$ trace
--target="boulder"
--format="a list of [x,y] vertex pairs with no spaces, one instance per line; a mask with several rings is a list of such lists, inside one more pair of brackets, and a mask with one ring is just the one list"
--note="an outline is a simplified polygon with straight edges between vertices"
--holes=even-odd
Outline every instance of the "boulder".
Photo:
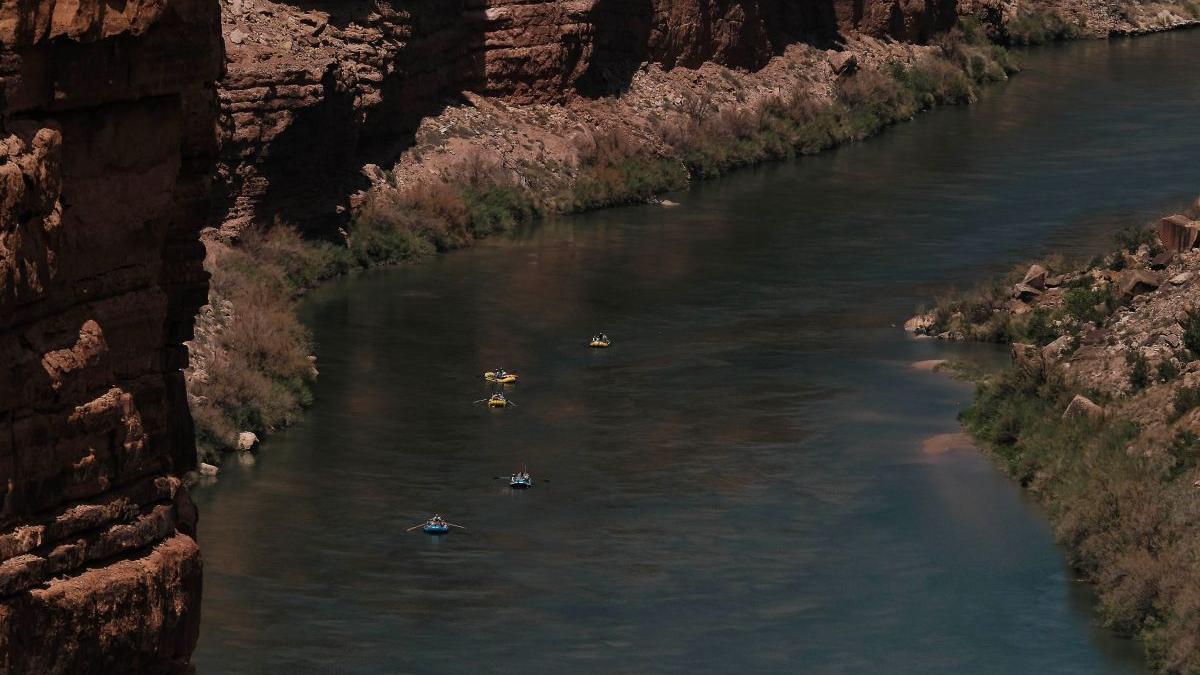
[[1036,345],[1020,343],[1013,343],[1011,346],[1011,355],[1014,366],[1026,374],[1032,376],[1038,376],[1042,373],[1043,365],[1042,354]]
[[1154,270],[1161,270],[1166,268],[1170,264],[1176,254],[1170,251],[1164,251],[1150,258],[1149,263],[1150,268]]
[[857,56],[854,53],[847,51],[832,53],[829,60],[832,68],[835,73],[840,75],[845,74],[852,74],[858,70]]
[[388,182],[388,177],[385,171],[377,165],[372,163],[367,163],[361,169],[361,174],[374,184],[384,184]]
[[1186,271],[1175,275],[1168,280],[1170,284],[1178,286],[1187,283],[1195,274],[1191,271]]
[[1123,271],[1119,277],[1118,288],[1121,295],[1129,297],[1157,289],[1161,282],[1158,275],[1148,270],[1134,269]]
[[933,327],[936,321],[936,315],[932,310],[912,317],[904,323],[904,330],[910,333],[926,333]]
[[1007,302],[1004,307],[1005,309],[1015,316],[1025,315],[1033,310],[1028,304],[1017,299],[1012,299]]
[[1065,275],[1056,275],[1054,276],[1047,276],[1045,279],[1045,287],[1059,287],[1064,283],[1065,279]]
[[1055,363],[1062,359],[1064,355],[1072,349],[1073,345],[1073,340],[1070,336],[1064,335],[1058,338],[1049,344],[1042,348],[1042,357],[1044,364],[1050,364]]
[[216,476],[219,470],[219,467],[206,463],[202,462],[198,464],[198,470],[201,476]]
[[1023,283],[1014,285],[1013,290],[1013,296],[1021,301],[1028,302],[1033,300],[1041,295],[1041,291],[1034,287]]
[[238,434],[236,450],[240,451],[250,451],[259,443],[259,438],[253,432],[245,431]]
[[1089,399],[1081,395],[1076,395],[1067,406],[1062,416],[1063,419],[1073,419],[1086,418],[1094,421],[1098,421],[1102,419],[1104,415],[1103,408]]
[[1028,269],[1021,282],[1021,284],[1031,287],[1038,290],[1044,290],[1046,287],[1047,271],[1043,266],[1036,264],[1032,264]]
[[1159,240],[1167,251],[1178,252],[1188,251],[1196,246],[1198,237],[1200,237],[1200,223],[1192,220],[1181,214],[1176,214],[1160,220],[1158,231]]

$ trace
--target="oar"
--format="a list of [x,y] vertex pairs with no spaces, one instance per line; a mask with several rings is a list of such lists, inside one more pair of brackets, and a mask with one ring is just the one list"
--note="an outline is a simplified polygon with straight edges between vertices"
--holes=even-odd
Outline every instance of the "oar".
[[426,523],[422,523],[409,528],[408,527],[406,531],[410,531],[410,532],[416,529],[421,528],[428,524],[427,521]]
[[447,522],[446,523],[447,525],[461,529],[466,529],[465,527],[455,524]]

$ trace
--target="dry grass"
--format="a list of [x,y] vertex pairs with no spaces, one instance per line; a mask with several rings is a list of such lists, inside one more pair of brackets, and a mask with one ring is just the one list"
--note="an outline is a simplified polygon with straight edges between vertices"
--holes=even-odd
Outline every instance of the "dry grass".
[[348,268],[345,252],[332,245],[305,241],[292,228],[280,225],[266,231],[246,231],[237,247],[211,243],[206,267],[212,275],[208,309],[197,322],[197,341],[192,345],[193,359],[187,374],[200,451],[210,460],[215,451],[235,445],[239,431],[252,431],[259,434],[288,425],[311,399],[310,385],[315,376],[310,335],[294,314],[295,297],[303,290]]

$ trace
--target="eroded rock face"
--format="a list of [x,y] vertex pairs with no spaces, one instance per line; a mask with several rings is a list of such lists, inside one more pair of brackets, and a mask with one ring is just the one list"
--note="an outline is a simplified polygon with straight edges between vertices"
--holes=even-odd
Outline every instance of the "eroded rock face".
[[252,222],[270,223],[276,216],[308,228],[329,225],[347,210],[346,195],[365,186],[360,169],[369,162],[388,167],[410,143],[419,122],[469,91],[514,103],[557,102],[580,96],[594,97],[622,91],[641,65],[697,67],[706,62],[756,70],[791,43],[806,42],[827,46],[847,32],[919,42],[954,23],[954,0],[522,0],[319,0],[304,4],[259,0],[222,0],[229,74],[221,84],[221,197],[214,206],[213,221],[233,235]]
[[215,142],[215,82],[222,65],[217,6],[208,0],[113,3],[84,0],[68,4],[37,0],[0,6],[0,614],[0,672],[165,672],[185,668],[197,635],[201,559],[194,541],[195,510],[176,476],[195,462],[182,376],[193,316],[207,294],[198,234],[205,220]]

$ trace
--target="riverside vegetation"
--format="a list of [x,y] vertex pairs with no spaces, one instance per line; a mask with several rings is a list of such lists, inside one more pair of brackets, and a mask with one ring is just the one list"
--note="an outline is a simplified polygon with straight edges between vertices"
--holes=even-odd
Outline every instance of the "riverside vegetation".
[[[1162,673],[1200,673],[1200,296],[1200,251],[1171,252],[1147,229],[1133,226],[1117,235],[1118,250],[1077,267],[1054,258],[994,285],[945,299],[931,312],[918,316],[910,328],[949,338],[1013,342],[1014,364],[1001,372],[980,377],[973,402],[961,417],[962,423],[1047,510],[1077,572],[1097,587],[1101,617],[1112,630],[1142,639],[1151,665]],[[1200,215],[1196,207],[1187,216]]]

